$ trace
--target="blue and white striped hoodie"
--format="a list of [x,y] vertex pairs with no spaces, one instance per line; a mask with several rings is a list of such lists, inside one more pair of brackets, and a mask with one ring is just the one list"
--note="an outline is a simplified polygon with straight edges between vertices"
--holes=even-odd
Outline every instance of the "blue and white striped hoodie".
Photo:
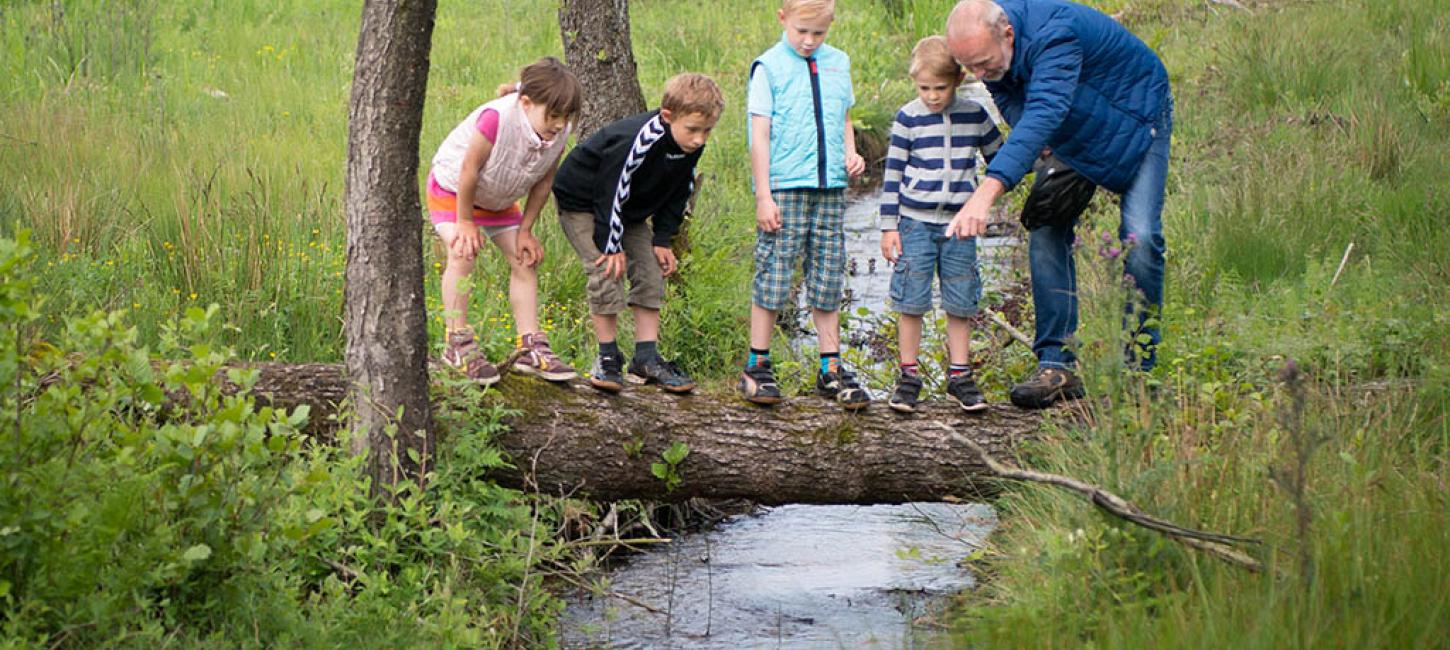
[[1004,139],[985,108],[976,101],[958,96],[948,108],[939,113],[931,112],[919,98],[902,107],[893,122],[883,181],[883,195],[880,207],[880,229],[896,230],[900,215],[923,222],[947,224],[962,207],[976,188],[977,180],[978,153],[990,161]]

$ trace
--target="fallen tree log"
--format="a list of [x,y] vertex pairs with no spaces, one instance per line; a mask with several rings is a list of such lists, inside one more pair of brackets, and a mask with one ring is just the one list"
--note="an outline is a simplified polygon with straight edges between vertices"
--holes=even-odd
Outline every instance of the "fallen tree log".
[[[479,398],[504,404],[518,412],[497,440],[516,468],[491,476],[502,484],[553,494],[569,494],[603,500],[636,499],[675,501],[691,498],[743,498],[761,503],[864,504],[987,498],[997,493],[997,482],[978,454],[937,425],[946,425],[998,457],[1011,457],[1014,445],[1037,429],[1040,414],[997,404],[985,414],[971,415],[948,403],[925,404],[914,416],[901,416],[880,403],[854,415],[816,397],[801,397],[770,409],[744,403],[733,395],[672,396],[652,387],[634,388],[610,397],[580,382],[558,385],[508,374],[498,386],[479,392]],[[312,408],[311,433],[325,434],[338,425],[334,416],[347,393],[343,366],[322,364],[256,364],[261,376],[251,392],[265,403],[290,409],[305,403]],[[661,453],[678,441],[690,450],[671,474],[679,480],[673,489],[650,471],[653,463],[665,463]]]

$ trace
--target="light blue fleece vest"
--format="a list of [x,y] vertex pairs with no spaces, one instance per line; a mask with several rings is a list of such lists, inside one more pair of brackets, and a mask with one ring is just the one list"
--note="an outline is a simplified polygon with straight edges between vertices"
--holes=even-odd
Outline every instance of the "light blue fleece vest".
[[[849,56],[837,49],[823,43],[814,53],[818,82],[813,84],[809,61],[794,51],[782,33],[781,41],[752,62],[751,75],[761,66],[768,76],[772,95],[772,107],[770,141],[770,182],[772,190],[793,189],[833,189],[846,187],[844,132],[848,110],[853,102]],[[747,142],[751,139],[747,125]]]

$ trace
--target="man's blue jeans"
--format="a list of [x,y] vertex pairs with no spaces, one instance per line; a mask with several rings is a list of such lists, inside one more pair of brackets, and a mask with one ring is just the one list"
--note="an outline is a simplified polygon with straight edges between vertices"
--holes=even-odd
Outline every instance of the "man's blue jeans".
[[[1161,339],[1158,327],[1144,327],[1144,321],[1162,313],[1165,244],[1161,220],[1170,148],[1173,111],[1171,99],[1154,127],[1154,138],[1130,186],[1121,199],[1121,222],[1118,233],[1126,252],[1125,273],[1142,294],[1138,304],[1130,303],[1125,307],[1130,315],[1136,315],[1137,328],[1132,334],[1145,333],[1151,339],[1142,357],[1130,349],[1130,363],[1149,371],[1156,362],[1156,350]],[[1030,234],[1029,257],[1034,306],[1036,313],[1036,336],[1033,348],[1041,367],[1072,368],[1077,362],[1071,346],[1078,324],[1079,309],[1073,247],[1076,223],[1062,226],[1042,226]]]

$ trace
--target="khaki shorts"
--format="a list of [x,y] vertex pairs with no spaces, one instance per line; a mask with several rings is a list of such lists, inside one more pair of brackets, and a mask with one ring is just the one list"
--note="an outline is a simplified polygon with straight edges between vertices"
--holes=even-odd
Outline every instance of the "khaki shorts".
[[586,294],[591,313],[603,315],[618,314],[633,306],[656,310],[661,308],[665,290],[663,273],[653,253],[653,232],[648,222],[626,225],[620,242],[627,261],[627,275],[629,283],[627,302],[623,281],[604,277],[603,268],[593,264],[602,254],[594,243],[594,217],[592,213],[560,210],[559,217],[563,232],[580,257],[588,280]]

